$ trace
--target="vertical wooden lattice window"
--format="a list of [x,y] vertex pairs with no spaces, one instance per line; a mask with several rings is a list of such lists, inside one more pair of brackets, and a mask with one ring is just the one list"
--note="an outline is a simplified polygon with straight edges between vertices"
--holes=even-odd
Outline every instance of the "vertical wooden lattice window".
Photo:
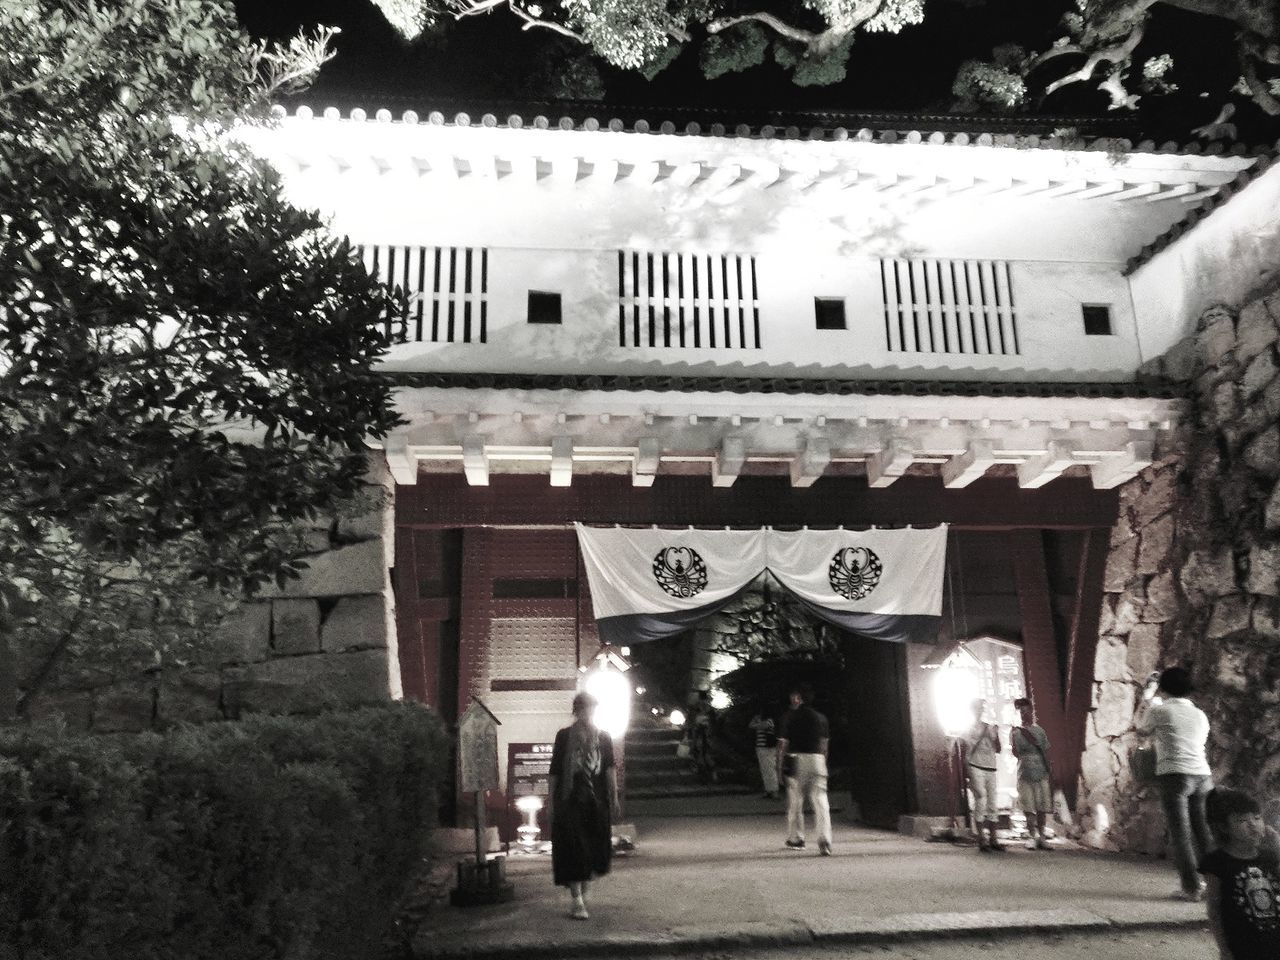
[[384,245],[363,245],[358,248],[369,271],[387,286],[401,289],[407,300],[384,318],[385,332],[396,342],[486,343],[487,339],[488,252],[487,248]]
[[758,289],[755,257],[736,254],[694,254],[619,250],[617,256],[619,345],[625,347],[760,349],[761,339]]
[[884,259],[880,261],[886,344],[889,351],[929,353],[1016,355],[1020,353],[1016,311],[1008,261]]

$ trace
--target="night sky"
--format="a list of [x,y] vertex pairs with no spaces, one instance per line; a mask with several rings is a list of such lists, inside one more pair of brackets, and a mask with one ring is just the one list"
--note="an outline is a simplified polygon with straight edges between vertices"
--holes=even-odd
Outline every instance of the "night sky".
[[[844,82],[826,87],[796,87],[781,68],[771,64],[711,81],[703,79],[692,47],[654,81],[597,62],[606,84],[605,101],[618,106],[793,110],[835,110],[845,112],[947,112],[951,100],[950,87],[957,66],[968,57],[988,58],[994,44],[1013,41],[1041,50],[1058,34],[1054,25],[1069,3],[1032,0],[929,0],[925,22],[896,34],[859,34]],[[318,108],[328,104],[428,108],[434,104],[546,98],[546,77],[556,75],[568,58],[583,56],[583,47],[543,30],[521,31],[517,19],[504,12],[468,18],[451,28],[444,39],[408,44],[399,38],[370,0],[237,0],[236,8],[243,24],[254,36],[284,39],[304,25],[324,23],[343,28],[336,42],[337,56],[302,100]],[[1149,28],[1141,54],[1173,53],[1179,93],[1167,98],[1144,96],[1139,116],[1107,112],[1107,98],[1087,83],[1061,90],[1036,112],[1054,116],[1097,116],[1124,123],[1126,134],[1190,140],[1189,129],[1214,119],[1236,74],[1229,25],[1173,9],[1162,9]],[[1280,134],[1277,121],[1248,106],[1237,112],[1241,140],[1270,143]],[[1204,56],[1217,49],[1223,56]]]

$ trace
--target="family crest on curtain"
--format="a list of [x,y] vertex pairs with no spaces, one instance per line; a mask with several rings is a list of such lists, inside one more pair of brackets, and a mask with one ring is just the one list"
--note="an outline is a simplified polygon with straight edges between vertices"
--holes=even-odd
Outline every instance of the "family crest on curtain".
[[593,608],[603,642],[629,644],[666,637],[688,629],[744,591],[761,572],[768,571],[815,616],[862,636],[894,642],[933,642],[941,617],[947,527],[852,530],[736,530],[596,528],[575,524],[592,594]]

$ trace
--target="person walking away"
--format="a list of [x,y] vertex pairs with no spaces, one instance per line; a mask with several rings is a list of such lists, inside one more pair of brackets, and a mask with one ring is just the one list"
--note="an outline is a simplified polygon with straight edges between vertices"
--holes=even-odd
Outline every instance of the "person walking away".
[[571,898],[571,917],[585,921],[589,916],[585,901],[590,879],[609,873],[612,853],[612,818],[620,816],[613,746],[610,736],[596,727],[592,718],[597,702],[588,693],[577,693],[572,702],[573,724],[556,732],[551,761],[549,787],[553,877],[555,884],[568,887]]
[[775,721],[767,715],[765,705],[760,705],[748,725],[755,738],[755,747],[765,798],[777,799],[779,786],[776,755],[777,751],[777,741]]
[[812,690],[806,685],[799,685],[790,692],[791,709],[783,716],[776,746],[778,770],[786,785],[788,834],[785,846],[796,849],[804,849],[804,802],[807,797],[815,813],[815,830],[821,856],[829,856],[832,851],[832,832],[829,803],[827,794],[829,729],[827,718],[811,706]]
[[691,756],[698,774],[703,781],[714,783],[717,779],[711,743],[712,728],[716,713],[711,703],[709,690],[699,690],[688,721],[691,744]]
[[1205,800],[1213,785],[1205,748],[1209,732],[1209,723],[1205,714],[1187,698],[1193,689],[1189,672],[1181,667],[1171,667],[1148,677],[1135,718],[1135,726],[1140,732],[1151,736],[1155,747],[1157,781],[1181,884],[1173,897],[1195,901],[1201,899],[1205,885],[1197,875],[1197,863],[1212,844],[1206,820]]
[[1047,756],[1049,742],[1044,729],[1035,723],[1034,710],[1031,700],[1025,697],[1016,699],[1013,705],[1020,715],[1021,725],[1013,728],[1010,735],[1011,749],[1018,762],[1017,788],[1020,805],[1026,819],[1028,837],[1026,849],[1050,850],[1045,832],[1047,816],[1052,809],[1052,781]]
[[1221,960],[1273,960],[1280,955],[1280,839],[1264,822],[1261,806],[1256,798],[1242,791],[1218,787],[1207,796],[1206,819],[1219,846],[1204,856],[1198,871],[1207,878],[1206,906],[1211,929],[1218,947]]
[[[1002,750],[998,727],[982,720],[987,701],[976,698],[971,705],[975,722],[962,736],[965,749],[969,783],[974,799],[973,817],[980,852],[1005,850],[1004,845],[997,839],[997,756]],[[985,827],[987,838],[982,834]]]

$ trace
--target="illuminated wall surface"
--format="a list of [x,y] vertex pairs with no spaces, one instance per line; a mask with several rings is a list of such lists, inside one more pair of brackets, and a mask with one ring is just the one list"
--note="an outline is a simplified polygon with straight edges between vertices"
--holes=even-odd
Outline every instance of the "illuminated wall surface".
[[[386,360],[406,422],[383,449],[397,486],[397,577],[415,567],[405,558],[433,537],[451,538],[452,586],[398,588],[398,629],[405,693],[456,712],[478,694],[502,717],[501,749],[549,743],[598,644],[570,538],[534,528],[589,479],[616,481],[615,500],[632,502],[641,523],[666,518],[671,477],[695,478],[721,498],[744,477],[779,476],[786,499],[802,498],[814,483],[857,483],[888,496],[904,478],[931,477],[941,502],[1001,477],[1018,496],[1048,489],[1016,526],[1029,535],[1065,522],[1052,503],[1096,504],[1162,459],[1191,413],[1191,400],[1138,382],[1138,371],[1178,374],[1151,364],[1191,331],[1208,302],[1238,303],[1274,275],[1278,173],[1251,156],[1207,155],[1145,145],[1126,150],[1056,148],[1028,139],[912,135],[812,139],[690,135],[441,122],[312,116],[304,110],[248,137],[282,173],[291,198],[324,211],[380,277],[406,291],[406,306],[386,321],[396,342]],[[1064,639],[1045,598],[1037,625],[1034,598],[1055,595],[1098,607],[1104,565],[1082,543],[1108,539],[1096,516],[1069,548],[1045,534],[1039,575],[1026,573],[1027,538],[1003,580],[1018,580],[1015,608],[991,614],[1001,636],[1036,636],[1037,654],[1025,662],[994,647],[976,659],[970,684],[990,700],[1007,732],[1009,701],[1030,686],[1053,690]],[[934,693],[909,651],[910,668],[885,660],[865,693],[885,700],[863,719],[894,731],[893,704],[909,702],[910,757],[885,763],[913,766],[921,805],[940,813],[928,758],[944,755]],[[1041,711],[1068,783],[1075,783],[1094,674],[1090,645],[1063,666],[1064,703]],[[520,530],[486,519],[523,478]],[[1111,806],[1113,783],[1086,755],[1093,806]],[[1055,581],[1055,550],[1092,579],[1080,588]],[[989,499],[985,519],[996,531],[1015,497]],[[858,392],[862,381],[890,381],[908,388]],[[873,689],[882,679],[903,685],[890,696]],[[1089,480],[1067,495],[1064,476]],[[814,393],[814,380],[846,386]],[[562,585],[528,593],[533,581]]]
[[[331,214],[333,227],[364,246],[371,265],[418,296],[388,369],[578,373],[587,362],[594,373],[666,369],[709,372],[764,371],[785,364],[797,375],[868,375],[868,368],[910,370],[913,378],[1124,380],[1166,335],[1137,318],[1129,281],[1120,271],[1128,259],[1255,161],[1250,157],[899,142],[780,140],[445,125],[291,117],[252,137],[255,147],[282,170],[291,198]],[[560,294],[561,323],[529,322],[529,291]],[[843,327],[817,328],[814,298],[843,301]],[[1082,305],[1109,307],[1109,333],[1085,334]],[[1160,298],[1181,297],[1176,279],[1161,284]]]

